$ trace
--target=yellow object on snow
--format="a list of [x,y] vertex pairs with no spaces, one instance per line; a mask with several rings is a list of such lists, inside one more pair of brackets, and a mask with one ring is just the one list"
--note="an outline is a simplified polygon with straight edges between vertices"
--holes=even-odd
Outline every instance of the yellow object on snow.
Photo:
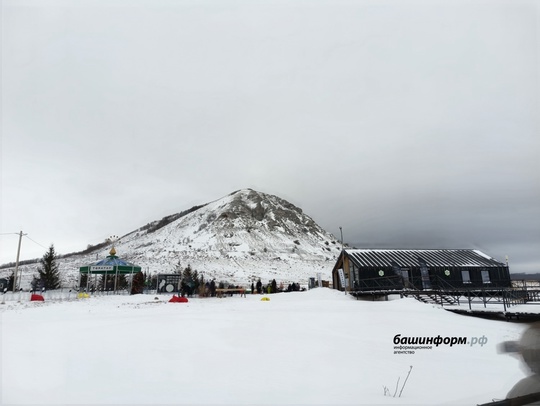
[[262,301],[270,301],[270,298],[266,297],[262,297],[261,300]]
[[89,294],[81,292],[82,293],[79,293],[77,297],[80,298],[88,298],[90,297]]

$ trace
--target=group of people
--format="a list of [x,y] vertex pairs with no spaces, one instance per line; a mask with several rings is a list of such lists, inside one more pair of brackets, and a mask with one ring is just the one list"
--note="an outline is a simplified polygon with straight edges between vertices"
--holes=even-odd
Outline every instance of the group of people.
[[214,279],[210,280],[212,281],[207,281],[203,286],[203,290],[201,293],[199,290],[199,296],[208,297],[215,297],[216,295],[216,287],[217,289],[216,283]]
[[[251,285],[251,294],[270,294],[282,292],[290,292],[302,290],[299,283],[290,283],[286,288],[282,282],[278,285],[275,279],[274,279],[264,286],[260,279],[256,283],[252,282]],[[241,289],[241,287],[230,284],[226,284],[223,282],[216,283],[214,279],[199,286],[198,292],[199,297],[214,297],[218,296],[216,289]],[[181,286],[181,292],[182,296],[191,296],[194,292],[189,285],[182,283]],[[249,293],[249,289],[245,290]]]
[[253,294],[257,293],[258,294],[267,293],[269,294],[281,292],[285,292],[300,291],[301,289],[299,283],[292,283],[288,285],[286,290],[283,283],[281,282],[278,287],[276,280],[274,279],[267,284],[268,285],[263,285],[260,279],[254,284],[252,281],[251,288],[251,293]]

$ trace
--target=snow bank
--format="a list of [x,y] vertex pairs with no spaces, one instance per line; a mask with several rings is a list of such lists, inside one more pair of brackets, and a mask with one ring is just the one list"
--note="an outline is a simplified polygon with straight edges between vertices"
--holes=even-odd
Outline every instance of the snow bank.
[[[504,397],[513,384],[524,376],[518,358],[497,354],[496,343],[519,338],[524,325],[461,316],[409,299],[380,302],[357,301],[342,292],[321,288],[309,291],[265,295],[270,301],[261,301],[261,295],[192,299],[187,303],[168,303],[170,295],[107,296],[74,301],[34,303],[27,302],[0,307],[2,332],[2,404],[268,404],[309,404],[472,405]],[[442,345],[410,354],[394,354],[394,337],[399,334],[404,337],[486,337],[485,345]],[[399,377],[401,386],[411,365],[412,370],[401,398],[384,396],[384,386],[393,393]]]

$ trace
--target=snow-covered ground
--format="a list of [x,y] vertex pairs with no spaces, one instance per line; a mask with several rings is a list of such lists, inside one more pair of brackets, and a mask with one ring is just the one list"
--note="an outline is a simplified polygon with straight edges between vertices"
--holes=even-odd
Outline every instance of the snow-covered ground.
[[[526,374],[518,357],[497,353],[497,343],[519,338],[526,325],[457,315],[436,307],[408,299],[375,302],[355,300],[339,291],[319,288],[308,291],[267,295],[270,301],[261,301],[262,295],[190,299],[188,303],[168,303],[169,295],[106,296],[46,302],[8,301],[0,306],[1,322],[2,404],[152,404],[215,404],[436,405],[474,405],[504,398],[509,389]],[[395,354],[394,337],[438,338],[466,337],[467,344],[443,344],[427,349],[416,349],[414,354]]]

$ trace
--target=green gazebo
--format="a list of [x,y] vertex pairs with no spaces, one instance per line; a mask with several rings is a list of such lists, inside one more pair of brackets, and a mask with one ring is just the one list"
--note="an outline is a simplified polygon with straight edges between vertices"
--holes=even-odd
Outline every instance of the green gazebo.
[[117,285],[118,275],[132,275],[141,271],[141,267],[126,261],[116,256],[116,251],[113,245],[110,251],[110,255],[103,259],[79,268],[79,287],[80,289],[81,278],[83,274],[88,274],[86,286],[88,292],[90,280],[90,275],[95,275],[96,279],[98,275],[104,275],[105,277],[104,281],[106,281],[108,276],[115,276],[114,281],[114,293],[117,289]]

